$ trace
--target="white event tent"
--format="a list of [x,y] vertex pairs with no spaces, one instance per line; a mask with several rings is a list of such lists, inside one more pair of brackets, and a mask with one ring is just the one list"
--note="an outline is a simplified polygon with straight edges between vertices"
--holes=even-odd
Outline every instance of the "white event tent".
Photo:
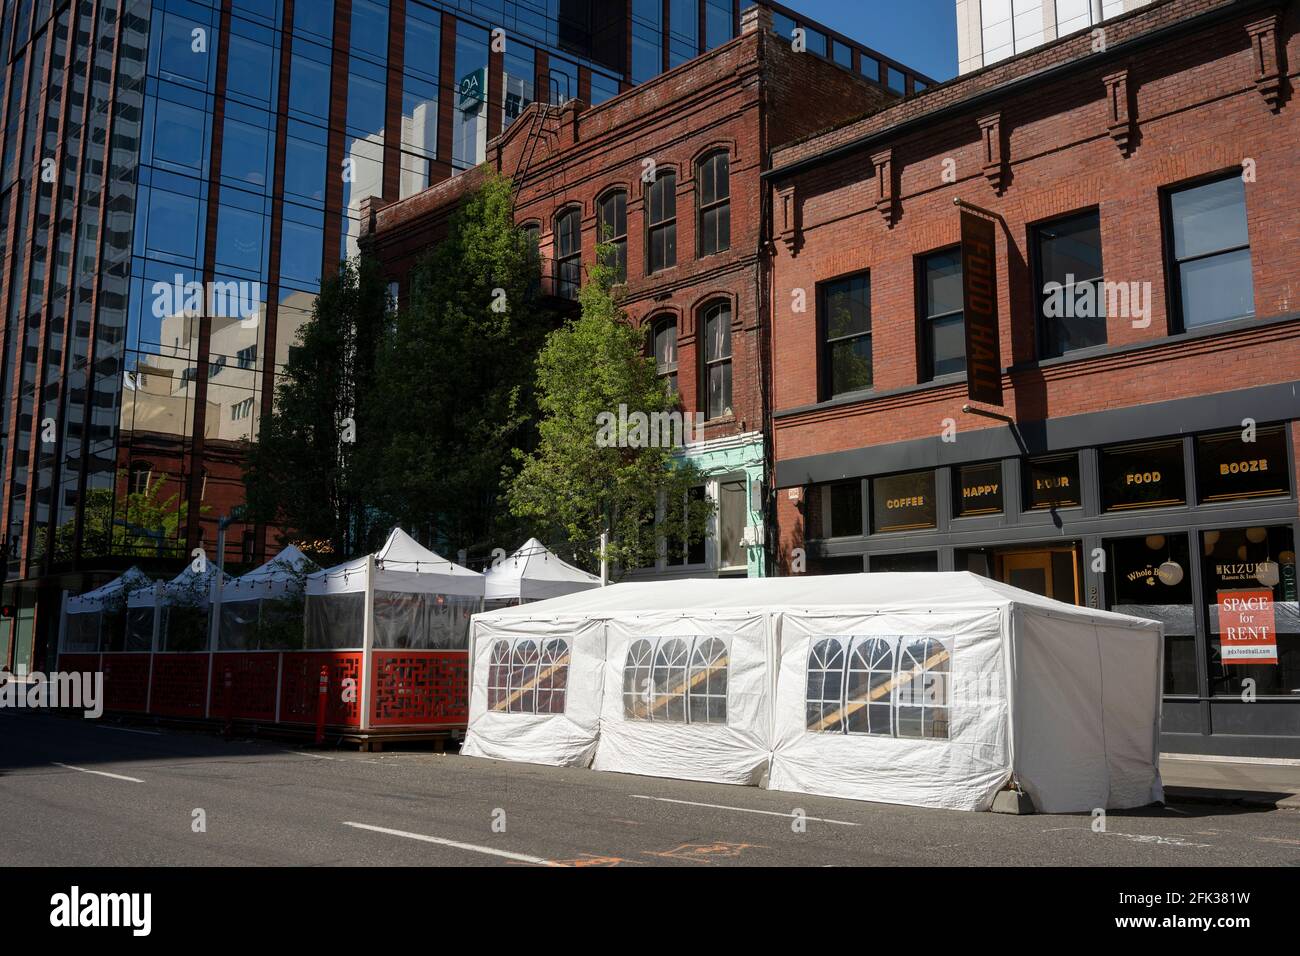
[[208,651],[208,612],[215,580],[220,576],[227,585],[230,579],[211,562],[204,560],[201,571],[196,571],[193,564],[189,564],[170,581],[132,591],[128,597],[127,630],[128,645],[142,649],[152,648],[160,652]]
[[426,549],[398,527],[393,529],[383,547],[377,552],[307,576],[305,646],[310,649],[359,649],[365,647],[392,649],[466,649],[470,616],[481,608],[485,577]]
[[516,551],[486,572],[484,598],[489,607],[525,603],[553,598],[601,586],[600,578],[563,561],[537,539],[532,537]]
[[122,650],[149,651],[149,634],[142,646],[135,646],[127,642],[125,624],[127,597],[133,590],[150,587],[152,579],[137,567],[133,566],[120,576],[95,589],[80,595],[67,597],[64,607],[64,632],[61,648],[64,653],[93,653],[102,650],[118,651]]
[[717,579],[627,583],[477,615],[472,628],[469,730],[462,753],[484,757],[721,782],[763,784],[772,789],[950,809],[986,810],[1007,786],[1017,784],[1043,813],[1141,806],[1163,798],[1158,766],[1163,638],[1159,622],[1067,605],[966,572],[956,573],[890,573],[733,580]]
[[[294,545],[287,545],[276,556],[257,568],[225,584],[220,593],[220,615],[216,646],[218,650],[277,650],[301,647],[303,612],[301,604],[306,575],[319,570],[319,566]],[[293,634],[297,640],[287,639]]]

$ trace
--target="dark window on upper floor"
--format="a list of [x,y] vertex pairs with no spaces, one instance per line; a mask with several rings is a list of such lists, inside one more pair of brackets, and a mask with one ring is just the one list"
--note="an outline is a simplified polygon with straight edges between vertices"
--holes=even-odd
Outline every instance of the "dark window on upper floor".
[[1097,209],[1040,224],[1034,231],[1039,303],[1038,324],[1038,349],[1040,357],[1056,357],[1070,351],[1106,343],[1106,301],[1103,273],[1099,215]]
[[677,345],[677,324],[673,317],[666,317],[651,322],[651,344],[658,377],[666,380],[671,391],[677,393],[678,358]]
[[698,163],[696,172],[698,220],[698,254],[702,257],[720,252],[730,248],[729,158],[725,152],[718,151],[706,156]]
[[864,272],[821,284],[819,304],[823,337],[822,372],[824,398],[871,388],[873,383],[871,314],[869,273]]
[[1173,331],[1181,331],[1254,315],[1252,266],[1246,215],[1244,182],[1239,174],[1234,173],[1222,178],[1167,191],[1165,195],[1166,245],[1170,271],[1170,299],[1172,303]]
[[922,257],[919,266],[919,293],[922,328],[923,379],[927,380],[964,371],[966,367],[964,334],[964,318],[961,253],[959,247]]
[[647,254],[648,272],[653,273],[676,265],[676,173],[670,169],[659,173],[654,182],[646,187]]
[[560,297],[577,300],[580,283],[581,257],[581,211],[576,206],[562,211],[557,215],[555,229],[556,291]]
[[708,420],[732,415],[732,352],[731,329],[732,311],[729,301],[719,301],[706,306],[702,313],[702,327],[704,335],[702,390],[706,398]]
[[626,214],[627,192],[620,189],[608,192],[598,202],[598,243],[606,244],[612,247],[611,257],[607,264],[615,270],[617,282],[626,281],[627,269],[627,218]]

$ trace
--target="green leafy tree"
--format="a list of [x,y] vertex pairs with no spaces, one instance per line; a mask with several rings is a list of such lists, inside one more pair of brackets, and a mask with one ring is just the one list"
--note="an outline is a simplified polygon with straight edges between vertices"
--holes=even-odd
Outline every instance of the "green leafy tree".
[[306,539],[328,541],[335,554],[351,554],[366,548],[382,522],[375,513],[368,473],[383,431],[375,401],[376,356],[390,320],[387,288],[376,261],[364,256],[342,262],[335,276],[323,282],[310,320],[302,326],[277,388],[272,415],[263,419],[257,442],[250,447],[246,483],[247,514],[252,520],[282,527]]
[[382,511],[407,527],[425,530],[446,549],[481,549],[515,534],[509,511],[500,500],[503,483],[515,470],[514,448],[534,445],[533,367],[546,333],[556,319],[540,302],[536,248],[514,221],[510,182],[493,176],[467,201],[450,221],[448,233],[412,272],[407,302],[380,357],[379,403],[383,410],[383,443],[371,475]]
[[[715,505],[690,493],[704,480],[698,467],[674,454],[674,448],[613,434],[608,426],[624,406],[628,415],[681,415],[678,396],[655,372],[653,360],[645,355],[643,336],[629,324],[612,291],[617,275],[608,246],[602,246],[580,295],[581,315],[550,334],[537,362],[537,392],[541,416],[538,448],[532,453],[519,452],[522,468],[509,487],[513,513],[530,522],[544,540],[565,541],[583,563],[593,567],[599,562],[599,535],[610,531],[609,558],[625,570],[651,564],[662,545],[675,557],[703,539]],[[661,507],[664,520],[655,524]]]

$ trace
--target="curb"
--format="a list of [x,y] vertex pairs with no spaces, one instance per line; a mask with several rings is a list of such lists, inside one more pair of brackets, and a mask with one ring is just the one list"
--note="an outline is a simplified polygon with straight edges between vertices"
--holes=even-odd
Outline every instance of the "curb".
[[1167,786],[1164,791],[1166,804],[1175,803],[1192,803],[1213,804],[1256,808],[1300,811],[1300,793],[1260,791],[1242,791],[1192,787]]

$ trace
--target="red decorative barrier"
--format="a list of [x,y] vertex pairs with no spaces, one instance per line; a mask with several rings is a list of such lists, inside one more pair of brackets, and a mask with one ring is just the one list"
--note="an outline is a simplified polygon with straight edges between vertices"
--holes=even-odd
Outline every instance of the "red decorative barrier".
[[58,667],[61,672],[96,672],[100,670],[100,655],[96,653],[64,653],[59,655],[59,662]]
[[203,718],[207,693],[209,657],[208,653],[159,653],[154,655],[151,696],[149,712],[157,715]]
[[[214,656],[210,709],[210,715],[240,719],[275,721],[275,714],[279,656],[275,653],[218,652]],[[231,701],[227,700],[225,677],[228,668],[232,675]]]
[[[318,698],[320,669],[323,664],[329,668],[326,723],[333,726],[360,727],[361,652],[309,651],[305,652],[287,652],[283,654],[280,702],[280,722],[285,723],[310,723],[315,721]],[[343,701],[343,681],[351,678],[354,692],[350,701]]]
[[145,712],[147,708],[150,677],[150,653],[104,653],[98,665],[104,676],[104,710],[112,712]]
[[371,682],[371,726],[412,726],[463,727],[467,726],[469,665],[467,651],[374,650],[372,660],[374,673]]

